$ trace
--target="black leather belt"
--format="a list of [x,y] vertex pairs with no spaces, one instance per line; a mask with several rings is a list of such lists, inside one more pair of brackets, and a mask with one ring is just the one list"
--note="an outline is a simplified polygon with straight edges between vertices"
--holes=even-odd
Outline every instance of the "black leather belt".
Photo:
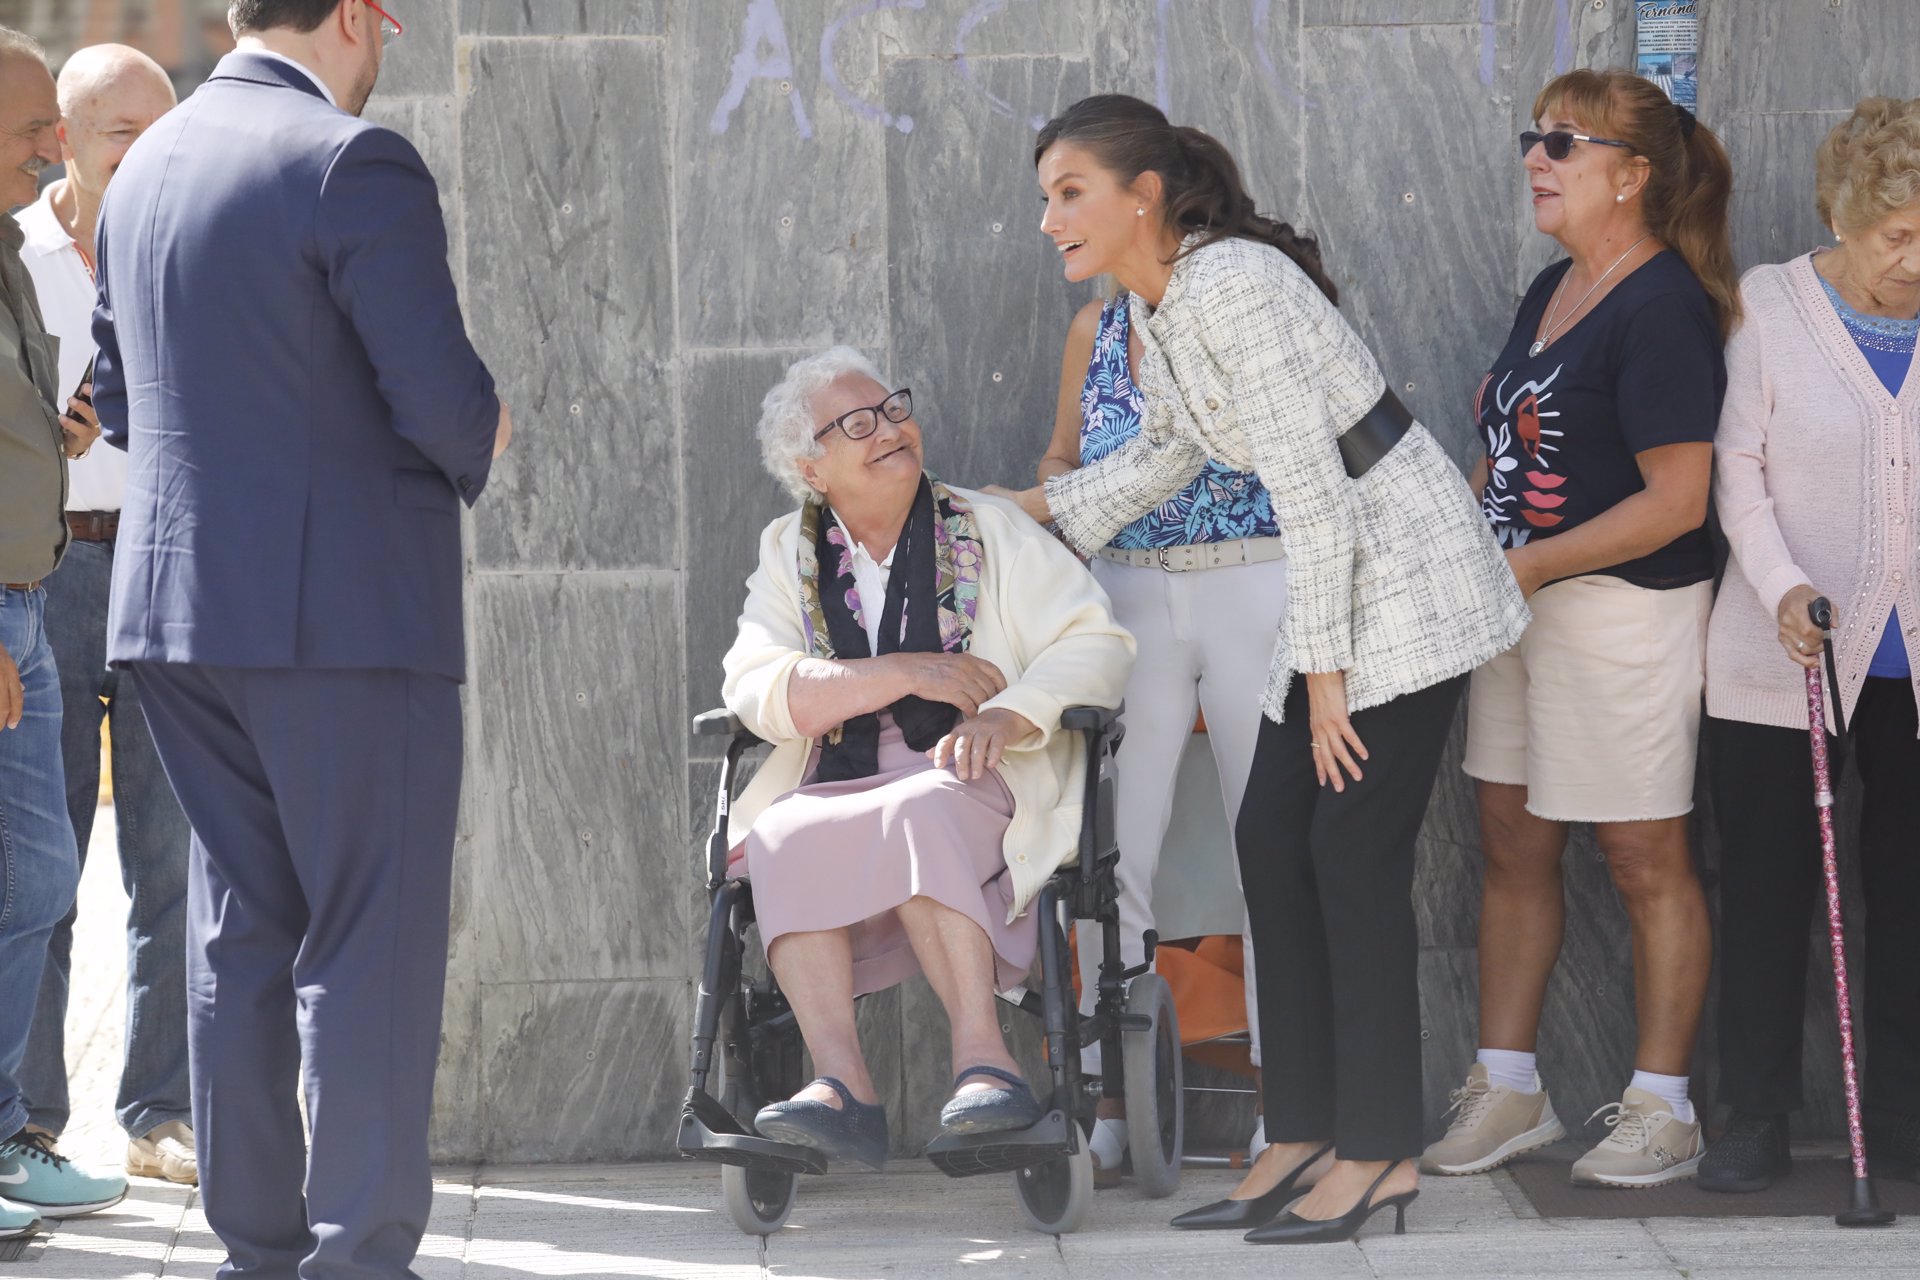
[[1390,451],[1414,424],[1413,416],[1388,387],[1373,407],[1337,439],[1348,477],[1358,480]]

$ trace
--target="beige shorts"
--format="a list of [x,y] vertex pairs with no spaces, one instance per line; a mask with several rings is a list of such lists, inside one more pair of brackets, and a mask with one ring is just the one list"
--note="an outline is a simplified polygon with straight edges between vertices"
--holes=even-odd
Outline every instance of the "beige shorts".
[[1587,576],[1554,583],[1529,600],[1534,617],[1519,643],[1472,673],[1464,772],[1478,780],[1528,787],[1527,811],[1545,819],[1572,822],[1610,822],[1663,819],[1687,814],[1693,808],[1696,753],[1702,710],[1706,629],[1712,601],[1711,583],[1666,590],[1645,589],[1608,576]]

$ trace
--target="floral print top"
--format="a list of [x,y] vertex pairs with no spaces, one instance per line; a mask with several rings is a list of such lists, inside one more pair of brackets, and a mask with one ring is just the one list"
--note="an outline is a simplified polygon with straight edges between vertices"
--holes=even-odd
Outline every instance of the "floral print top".
[[[1215,458],[1207,461],[1196,479],[1157,508],[1124,527],[1109,544],[1118,549],[1137,550],[1278,536],[1279,531],[1268,493],[1253,473],[1233,470]],[[1085,466],[1103,458],[1131,440],[1141,430],[1142,394],[1132,381],[1128,362],[1129,310],[1125,293],[1104,306],[1082,395],[1081,465]]]

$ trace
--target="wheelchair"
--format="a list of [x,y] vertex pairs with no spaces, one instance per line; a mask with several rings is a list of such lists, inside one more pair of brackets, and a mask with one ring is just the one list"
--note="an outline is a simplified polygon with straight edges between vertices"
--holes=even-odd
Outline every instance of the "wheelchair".
[[[1167,982],[1149,971],[1157,937],[1145,934],[1146,962],[1130,968],[1121,962],[1113,775],[1105,766],[1123,736],[1118,710],[1073,706],[1062,715],[1062,730],[1086,735],[1084,814],[1076,860],[1052,874],[1030,907],[1039,921],[1039,992],[1018,987],[1000,997],[1042,1020],[1048,1080],[1032,1082],[1046,1114],[1027,1130],[936,1136],[922,1153],[951,1178],[1011,1173],[1016,1198],[1031,1228],[1050,1234],[1074,1232],[1084,1223],[1094,1195],[1090,1139],[1099,1098],[1125,1096],[1132,1172],[1137,1185],[1150,1197],[1168,1197],[1179,1185],[1183,1153],[1182,1062],[1176,1012]],[[692,1039],[691,1077],[675,1144],[684,1158],[720,1163],[724,1204],[740,1231],[761,1237],[780,1231],[793,1209],[799,1175],[826,1173],[826,1157],[809,1147],[769,1140],[754,1133],[751,1120],[763,1104],[790,1096],[806,1083],[802,1038],[794,1015],[771,974],[747,973],[748,929],[755,922],[750,882],[727,876],[728,818],[743,755],[762,742],[729,712],[717,709],[693,720],[696,736],[728,736],[718,787],[715,822],[706,847],[710,915]],[[1094,1012],[1078,1014],[1066,928],[1081,918],[1100,922],[1103,948]],[[1080,1049],[1100,1042],[1105,1078],[1082,1076]]]

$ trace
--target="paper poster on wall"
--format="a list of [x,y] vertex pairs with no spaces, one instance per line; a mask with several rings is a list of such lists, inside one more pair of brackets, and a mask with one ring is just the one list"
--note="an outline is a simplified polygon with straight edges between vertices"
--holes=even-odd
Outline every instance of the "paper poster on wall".
[[1699,49],[1699,18],[1700,0],[1636,0],[1636,72],[1662,88],[1674,102],[1691,110],[1697,110],[1697,72]]

